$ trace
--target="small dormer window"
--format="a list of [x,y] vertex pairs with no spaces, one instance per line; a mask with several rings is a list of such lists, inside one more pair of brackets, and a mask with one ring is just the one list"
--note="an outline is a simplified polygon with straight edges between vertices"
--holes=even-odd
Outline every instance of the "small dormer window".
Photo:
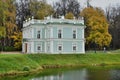
[[38,31],[37,34],[37,38],[40,39],[40,31]]
[[60,28],[58,31],[58,38],[62,38],[62,30]]

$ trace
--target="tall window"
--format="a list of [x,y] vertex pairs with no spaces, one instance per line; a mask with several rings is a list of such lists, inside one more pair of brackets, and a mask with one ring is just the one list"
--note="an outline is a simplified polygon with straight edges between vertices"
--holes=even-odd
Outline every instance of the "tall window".
[[58,38],[62,38],[62,30],[60,28],[58,31]]
[[40,31],[38,31],[37,34],[37,38],[40,39]]
[[76,30],[73,30],[73,39],[76,39]]

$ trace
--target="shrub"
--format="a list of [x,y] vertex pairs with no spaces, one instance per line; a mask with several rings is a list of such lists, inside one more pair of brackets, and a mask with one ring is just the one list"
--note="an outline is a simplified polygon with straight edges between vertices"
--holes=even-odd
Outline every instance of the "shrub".
[[102,66],[106,66],[108,64],[104,63],[99,64]]
[[2,46],[0,46],[0,52],[2,50]]
[[25,66],[23,69],[23,71],[30,71],[30,67],[29,66]]
[[10,46],[5,46],[4,49],[4,51],[15,51],[15,48]]

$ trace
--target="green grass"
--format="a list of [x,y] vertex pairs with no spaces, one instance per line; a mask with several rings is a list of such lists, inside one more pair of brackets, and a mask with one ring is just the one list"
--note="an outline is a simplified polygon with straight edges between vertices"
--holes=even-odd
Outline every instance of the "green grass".
[[[120,49],[116,50],[106,50],[106,52],[102,51],[96,51],[97,54],[98,53],[102,53],[106,54],[104,53],[113,54],[120,54]],[[85,52],[88,54],[92,54],[95,53],[95,51],[94,50],[90,50]]]
[[13,71],[22,71],[24,67],[28,66],[32,68],[30,69],[33,69],[39,66],[38,63],[37,63],[29,58],[25,55],[19,54],[0,54],[0,72],[4,72]]
[[52,55],[48,54],[0,54],[0,73],[13,72],[11,71],[15,72],[14,71],[18,72],[20,71],[24,71],[24,70],[25,67],[29,67],[30,70],[33,70],[38,68],[44,65],[50,66],[54,65],[52,66],[70,66],[68,65],[77,66],[85,66],[102,65],[120,65],[120,54],[104,54],[100,53],[102,54],[67,54],[69,55],[65,54],[61,54],[55,55],[57,54]]

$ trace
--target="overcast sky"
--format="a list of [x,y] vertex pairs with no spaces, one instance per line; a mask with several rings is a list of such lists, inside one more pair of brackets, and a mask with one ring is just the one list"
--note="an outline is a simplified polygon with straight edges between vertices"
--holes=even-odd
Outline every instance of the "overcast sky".
[[[120,0],[91,0],[90,4],[93,6],[100,7],[104,9],[110,5],[115,5],[113,6],[120,4]],[[86,0],[78,0],[81,4],[84,8],[86,5]],[[50,3],[52,3],[54,1],[59,1],[57,0],[46,0]]]

